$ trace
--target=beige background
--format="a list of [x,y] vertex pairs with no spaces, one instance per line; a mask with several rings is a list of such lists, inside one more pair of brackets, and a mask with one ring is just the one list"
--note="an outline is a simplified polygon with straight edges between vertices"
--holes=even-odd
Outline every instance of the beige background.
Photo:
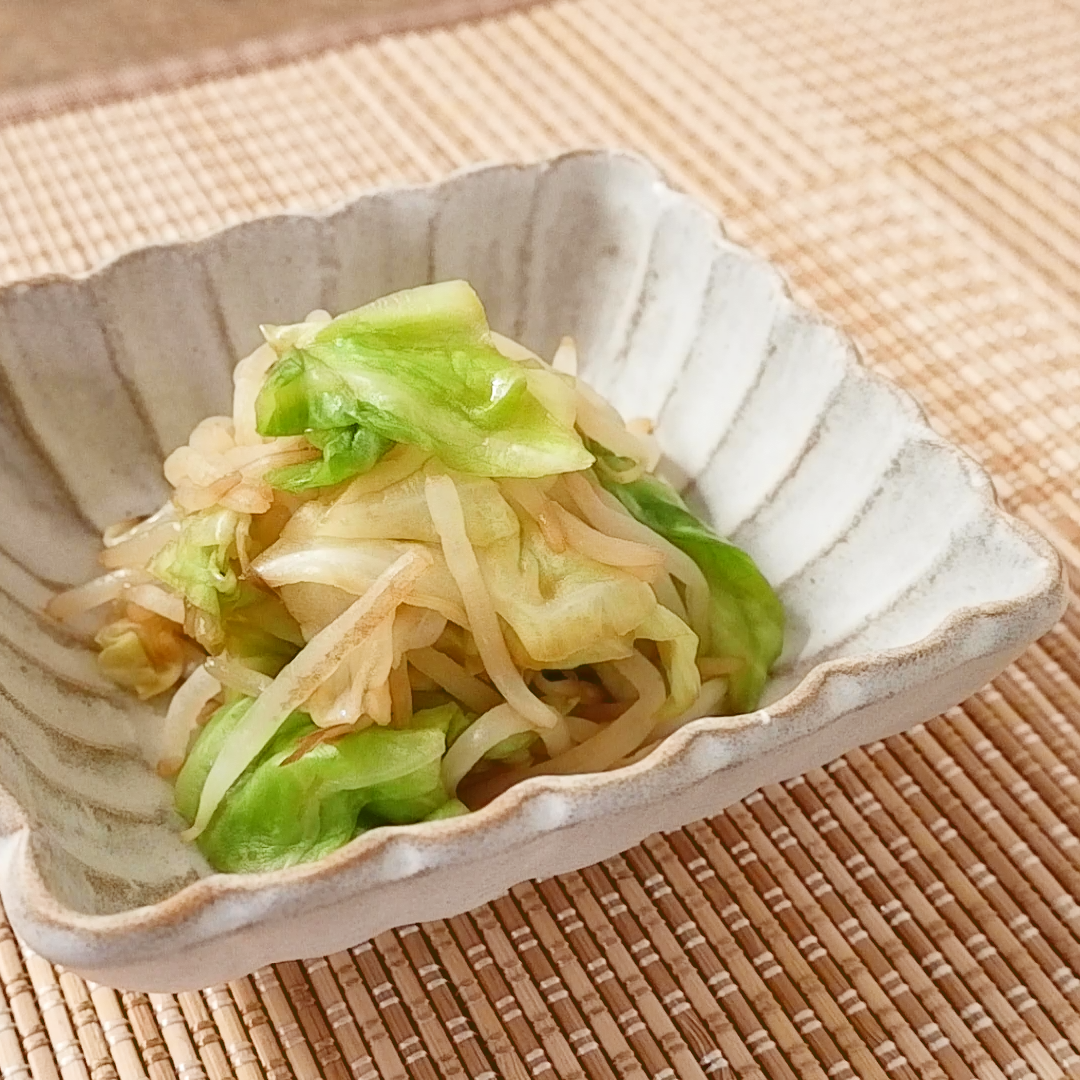
[[208,48],[231,47],[248,38],[355,22],[360,17],[423,7],[425,0],[196,0],[4,0],[0,5],[0,92],[54,82],[74,76],[99,74],[113,68],[169,59]]

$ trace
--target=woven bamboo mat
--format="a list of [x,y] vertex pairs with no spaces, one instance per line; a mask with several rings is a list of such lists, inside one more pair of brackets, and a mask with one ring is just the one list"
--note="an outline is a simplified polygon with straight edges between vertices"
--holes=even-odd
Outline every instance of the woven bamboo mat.
[[[802,298],[824,309],[856,335],[872,364],[916,393],[941,430],[985,462],[1009,506],[1051,537],[1080,572],[1080,2],[1073,0],[566,0],[444,29],[379,38],[315,56],[0,127],[0,279],[82,268],[137,242],[191,236],[261,212],[323,205],[376,183],[433,178],[479,158],[531,158],[577,144],[616,144],[641,150],[723,213],[732,235],[782,264]],[[521,886],[496,903],[447,922],[407,928],[332,957],[276,965],[231,984],[173,997],[113,992],[52,968],[0,929],[0,1073],[5,1078],[393,1078],[701,1078],[1057,1078],[1080,1070],[1080,613],[1076,610],[988,689],[945,717],[750,799],[720,815],[576,874]]]

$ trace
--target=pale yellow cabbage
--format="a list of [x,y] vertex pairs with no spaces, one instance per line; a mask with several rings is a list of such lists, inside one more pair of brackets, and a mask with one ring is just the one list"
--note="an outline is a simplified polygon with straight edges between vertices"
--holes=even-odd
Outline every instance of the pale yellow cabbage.
[[[556,551],[531,518],[517,513],[498,480],[454,475],[471,543],[515,663],[524,669],[568,668],[629,657],[637,639],[656,640],[669,683],[670,698],[663,715],[684,711],[694,699],[701,683],[694,662],[698,638],[683,621],[658,602],[650,584],[623,568],[602,564],[569,547]],[[308,638],[336,617],[408,548],[421,545],[432,561],[416,583],[413,602],[439,612],[461,627],[466,621],[460,594],[440,549],[424,497],[425,478],[441,471],[431,460],[406,477],[375,489],[367,476],[332,498],[305,505],[293,518],[284,538],[257,558],[253,569],[278,591]]]

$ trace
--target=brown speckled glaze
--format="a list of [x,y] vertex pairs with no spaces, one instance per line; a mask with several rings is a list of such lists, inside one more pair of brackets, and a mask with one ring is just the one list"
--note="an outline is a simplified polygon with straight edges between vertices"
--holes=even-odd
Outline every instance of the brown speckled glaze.
[[[712,217],[634,156],[585,151],[538,164],[477,169],[430,187],[379,192],[322,215],[258,220],[191,244],[136,250],[88,276],[37,281],[0,290],[0,839],[0,891],[14,927],[37,952],[104,983],[170,991],[221,982],[271,961],[333,952],[391,927],[462,911],[498,895],[514,882],[587,865],[659,831],[711,814],[766,783],[779,781],[933,716],[983,685],[1058,618],[1066,602],[1061,566],[1050,546],[998,508],[985,473],[932,433],[910,398],[863,369],[842,333],[794,304],[775,270],[724,238]],[[548,355],[564,332],[578,337],[587,378],[626,414],[655,416],[665,452],[718,527],[750,550],[779,590],[791,619],[788,642],[762,709],[746,717],[700,720],[671,737],[646,760],[613,774],[532,779],[468,818],[371,832],[319,863],[265,875],[215,876],[179,838],[168,787],[142,759],[140,733],[156,715],[106,684],[87,649],[72,645],[39,612],[53,589],[91,576],[103,525],[156,507],[166,494],[159,463],[202,416],[227,409],[233,362],[257,343],[259,323],[294,321],[316,306],[340,311],[396,289],[451,276],[469,278],[484,299],[493,325]]]

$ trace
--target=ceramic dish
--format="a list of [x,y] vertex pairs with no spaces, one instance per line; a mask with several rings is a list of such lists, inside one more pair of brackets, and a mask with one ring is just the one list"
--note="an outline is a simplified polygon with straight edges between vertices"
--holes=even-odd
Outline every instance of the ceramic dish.
[[[722,808],[754,791],[929,718],[978,689],[1059,618],[1066,598],[1059,561],[1049,545],[1000,510],[983,471],[933,434],[909,398],[862,368],[843,334],[792,302],[777,271],[724,237],[712,217],[635,157],[600,152],[573,154],[535,165],[480,168],[432,186],[375,193],[318,216],[286,216],[245,224],[195,243],[138,250],[83,278],[51,278],[0,290],[0,837],[0,892],[13,925],[33,950],[103,983],[171,991],[219,982],[272,961],[328,953],[395,926],[467,910],[521,880],[573,869]],[[761,710],[743,717],[699,720],[678,732],[646,759],[616,773],[531,779],[464,819],[373,831],[317,863],[261,876],[213,876],[179,837],[168,788],[141,759],[139,730],[154,717],[99,678],[90,652],[71,645],[38,614],[53,589],[89,578],[102,526],[158,506],[165,492],[159,462],[201,418],[227,406],[232,363],[257,344],[260,322],[291,322],[315,307],[341,311],[398,288],[451,277],[465,277],[479,290],[494,326],[548,356],[563,333],[577,336],[586,378],[626,414],[654,416],[666,454],[717,527],[750,551],[780,593],[791,621],[786,648]]]

